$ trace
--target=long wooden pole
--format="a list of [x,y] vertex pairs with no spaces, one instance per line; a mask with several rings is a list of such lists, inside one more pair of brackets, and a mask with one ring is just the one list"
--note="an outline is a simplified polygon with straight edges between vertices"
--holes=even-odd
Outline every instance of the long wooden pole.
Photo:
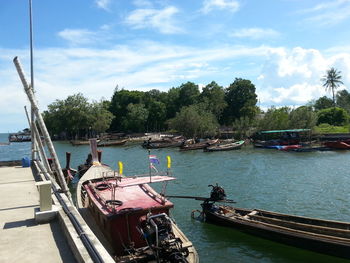
[[53,160],[58,179],[59,179],[61,187],[63,191],[68,197],[71,201],[71,196],[69,191],[63,174],[62,169],[60,164],[52,142],[41,114],[40,114],[36,100],[33,91],[27,82],[18,57],[15,57],[13,61],[23,85],[25,91],[30,102],[36,118],[38,122],[40,128],[42,132],[47,146]]
[[[41,140],[39,131],[38,130],[35,121],[33,124],[32,122],[33,131],[35,135],[36,139],[35,143],[36,148],[39,149],[40,156],[41,158],[41,162],[43,162],[47,172],[51,175],[52,175],[51,167],[50,166],[47,159],[46,154],[44,150],[44,147]],[[25,111],[29,124],[30,122],[30,120],[26,106],[25,107]]]

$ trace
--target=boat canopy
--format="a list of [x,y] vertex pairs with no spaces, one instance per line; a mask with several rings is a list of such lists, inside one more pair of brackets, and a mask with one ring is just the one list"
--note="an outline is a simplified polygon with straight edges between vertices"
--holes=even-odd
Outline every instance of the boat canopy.
[[148,177],[125,177],[121,178],[121,181],[117,183],[118,187],[128,187],[137,185],[153,183],[167,181],[175,180],[176,178],[168,176],[152,176],[151,179],[148,175]]
[[[113,190],[111,186],[115,185],[116,180],[113,178],[107,178],[105,181],[89,182],[89,184],[85,184],[84,187],[91,199],[102,213],[107,216],[113,215],[126,212],[145,210],[165,210],[173,207],[173,203],[163,197],[153,190],[146,182],[149,182],[149,178],[140,178],[144,180],[128,178],[122,179],[122,182],[118,182],[118,186]],[[156,176],[152,178],[152,182],[156,180]],[[162,181],[166,178],[158,178]],[[133,184],[131,180],[136,180]],[[122,183],[123,187],[120,187]]]
[[260,131],[261,134],[265,134],[278,133],[293,132],[295,133],[300,132],[304,132],[312,130],[310,129],[288,129],[286,130],[274,130],[264,131]]

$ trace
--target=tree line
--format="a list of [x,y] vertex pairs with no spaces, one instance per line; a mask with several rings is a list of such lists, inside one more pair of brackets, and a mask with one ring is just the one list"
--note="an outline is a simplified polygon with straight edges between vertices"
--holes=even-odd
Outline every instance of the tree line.
[[341,126],[348,124],[350,111],[350,95],[345,89],[336,93],[336,88],[342,84],[340,73],[332,67],[322,79],[325,88],[333,93],[333,99],[324,96],[303,106],[296,108],[284,107],[278,108],[272,107],[263,112],[257,105],[257,97],[255,85],[248,79],[236,78],[226,89],[213,81],[200,89],[198,85],[192,82],[186,82],[165,92],[154,89],[147,92],[122,89],[116,86],[111,100],[103,100],[90,103],[81,93],[70,96],[64,100],[57,100],[48,106],[48,110],[43,113],[44,119],[51,135],[57,135],[69,138],[88,136],[94,136],[105,131],[130,133],[172,131],[178,132],[187,137],[197,138],[212,137],[218,135],[219,127],[225,127],[234,130],[237,137],[248,137],[257,130],[304,128],[313,128],[317,125],[324,123]]

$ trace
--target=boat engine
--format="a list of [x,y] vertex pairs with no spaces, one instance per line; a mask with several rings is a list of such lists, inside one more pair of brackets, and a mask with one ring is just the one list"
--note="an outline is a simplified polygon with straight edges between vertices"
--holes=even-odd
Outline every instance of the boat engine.
[[183,248],[181,240],[175,236],[172,230],[172,220],[164,213],[160,214],[154,215],[147,215],[147,218],[141,221],[141,226],[140,230],[144,237],[148,245],[152,250],[158,262],[169,262],[173,263],[178,262],[182,263],[188,262],[186,259],[189,254],[188,248]]
[[212,185],[208,185],[208,187],[212,187],[211,193],[210,194],[210,200],[212,201],[225,200],[226,198],[225,190],[221,187],[216,184],[216,186]]

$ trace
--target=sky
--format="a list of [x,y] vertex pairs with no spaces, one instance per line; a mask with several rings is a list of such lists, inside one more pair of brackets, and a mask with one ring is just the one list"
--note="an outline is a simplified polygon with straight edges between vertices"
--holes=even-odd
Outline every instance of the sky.
[[[70,95],[81,93],[91,101],[110,100],[116,87],[120,89],[147,91],[153,89],[164,91],[190,81],[202,87],[213,81],[226,88],[237,78],[249,79],[255,86],[259,105],[262,109],[284,106],[297,107],[325,95],[331,97],[322,86],[321,79],[329,68],[334,67],[340,71],[344,84],[338,90],[350,88],[350,0],[192,0],[162,1],[134,0],[32,0],[34,53],[34,87],[40,110],[44,110],[57,99],[64,100]],[[30,80],[29,17],[29,0],[0,0],[0,132],[15,132],[28,127],[24,107],[30,105],[12,61],[15,56],[19,57],[28,81]]]

